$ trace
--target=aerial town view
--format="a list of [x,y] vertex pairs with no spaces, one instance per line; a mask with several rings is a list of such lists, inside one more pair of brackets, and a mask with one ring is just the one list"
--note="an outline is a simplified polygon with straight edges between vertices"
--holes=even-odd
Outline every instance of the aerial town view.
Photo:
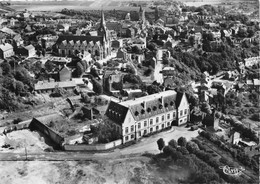
[[259,0],[75,0],[2,0],[0,6],[0,184],[166,184],[258,184],[260,177],[259,173],[260,149],[259,139],[260,129],[260,104],[259,100],[260,88],[260,49]]

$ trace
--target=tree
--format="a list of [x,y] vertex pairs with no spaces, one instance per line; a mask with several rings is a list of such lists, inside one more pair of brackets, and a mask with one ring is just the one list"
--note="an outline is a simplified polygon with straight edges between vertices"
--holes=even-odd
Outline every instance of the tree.
[[161,90],[159,86],[155,85],[151,85],[147,87],[147,93],[150,95],[155,93],[159,93]]
[[147,68],[144,72],[145,77],[146,76],[150,76],[151,75],[153,70],[151,66],[148,67],[150,68]]
[[41,51],[39,50],[37,50],[36,53],[39,58],[41,55]]
[[206,112],[204,113],[211,114],[212,113],[210,105],[207,103],[203,103],[201,106],[201,111]]
[[178,142],[178,145],[184,147],[186,146],[187,142],[186,138],[184,137],[180,137],[177,142]]
[[173,148],[177,148],[178,145],[176,140],[173,139],[169,141],[168,145],[172,147]]
[[8,62],[4,62],[0,65],[2,69],[2,74],[5,75],[6,75],[10,74],[11,70],[11,66]]
[[24,92],[24,84],[22,82],[18,81],[16,81],[15,84],[15,91],[16,95],[22,95],[20,94]]
[[164,142],[163,138],[161,138],[157,140],[158,148],[161,152],[162,150],[165,146],[165,142]]
[[136,74],[135,68],[131,65],[127,65],[126,67],[126,71],[129,73],[134,74]]
[[95,79],[93,77],[92,81],[93,87],[93,91],[97,94],[99,95],[103,93],[103,89],[101,84]]
[[76,68],[78,77],[80,77],[84,72],[84,67],[81,62],[78,62]]
[[191,153],[194,153],[199,150],[199,148],[197,144],[193,142],[189,141],[186,145],[187,150]]
[[98,78],[99,78],[99,75],[97,69],[94,67],[92,67],[90,71],[90,73],[93,77]]

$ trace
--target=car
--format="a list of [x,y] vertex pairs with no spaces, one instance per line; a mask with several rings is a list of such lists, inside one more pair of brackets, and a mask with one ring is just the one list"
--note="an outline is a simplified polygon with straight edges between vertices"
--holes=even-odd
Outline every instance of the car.
[[193,125],[190,129],[193,131],[197,130],[198,128],[198,126],[197,125]]

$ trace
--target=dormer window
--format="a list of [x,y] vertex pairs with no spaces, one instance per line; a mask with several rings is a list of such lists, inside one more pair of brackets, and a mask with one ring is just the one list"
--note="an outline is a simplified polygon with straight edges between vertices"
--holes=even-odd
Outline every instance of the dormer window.
[[159,108],[160,109],[164,108],[163,107],[160,103]]
[[138,116],[139,114],[139,112],[137,111],[135,111],[135,116]]
[[174,104],[173,100],[172,102],[171,100],[170,105],[173,106]]
[[165,103],[165,108],[169,107],[168,106],[168,103]]
[[145,112],[145,110],[143,108],[141,111],[141,114],[144,114]]
[[156,111],[157,109],[157,107],[155,106],[153,106],[153,110]]
[[150,113],[151,112],[151,108],[147,108],[147,112]]

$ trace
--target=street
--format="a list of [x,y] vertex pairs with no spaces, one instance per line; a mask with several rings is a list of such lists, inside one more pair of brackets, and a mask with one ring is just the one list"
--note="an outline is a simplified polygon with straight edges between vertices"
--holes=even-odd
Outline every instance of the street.
[[179,137],[183,136],[189,141],[194,137],[198,136],[198,130],[194,131],[190,131],[184,127],[173,127],[172,129],[167,131],[158,133],[153,135],[149,137],[145,137],[135,144],[122,149],[116,149],[109,152],[100,153],[90,152],[66,152],[61,151],[55,152],[33,153],[27,152],[27,157],[25,153],[0,153],[0,161],[6,161],[27,160],[42,160],[58,161],[67,160],[91,160],[110,159],[123,158],[126,156],[134,156],[139,155],[145,153],[151,153],[156,154],[160,152],[157,145],[157,141],[159,138],[163,138],[166,146],[171,139],[175,139],[177,141]]

